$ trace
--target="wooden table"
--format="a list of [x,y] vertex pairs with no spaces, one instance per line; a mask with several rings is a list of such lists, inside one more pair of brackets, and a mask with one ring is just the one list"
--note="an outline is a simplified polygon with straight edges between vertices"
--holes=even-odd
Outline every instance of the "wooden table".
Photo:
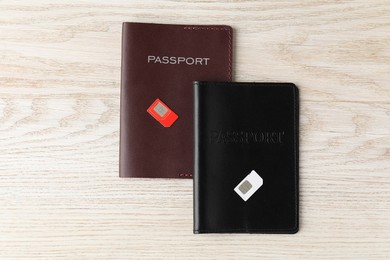
[[[55,1],[0,1],[0,258],[68,258],[72,259],[87,258],[210,258],[233,259],[237,258],[316,259],[390,259],[390,1],[300,1],[268,2],[242,1],[221,3],[216,1],[97,1]],[[123,21],[194,24],[229,24],[235,29],[234,74],[235,81],[285,81],[297,83],[301,93],[300,156],[300,197],[301,229],[297,235],[192,235],[192,180],[118,179],[119,111],[121,43],[121,25]]]

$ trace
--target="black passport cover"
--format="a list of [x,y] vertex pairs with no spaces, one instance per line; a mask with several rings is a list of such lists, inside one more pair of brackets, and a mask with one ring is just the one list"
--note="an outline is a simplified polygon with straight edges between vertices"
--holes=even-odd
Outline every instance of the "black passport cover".
[[[194,116],[195,120],[194,167],[194,233],[296,233],[298,229],[298,122],[299,118],[298,95],[298,88],[292,83],[240,83],[218,82],[194,82]],[[262,179],[263,184],[246,202],[233,189],[254,169]]]

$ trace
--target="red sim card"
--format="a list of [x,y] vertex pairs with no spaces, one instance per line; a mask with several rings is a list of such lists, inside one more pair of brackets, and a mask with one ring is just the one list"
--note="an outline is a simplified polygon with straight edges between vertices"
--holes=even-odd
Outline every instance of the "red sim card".
[[156,99],[153,103],[147,110],[148,113],[152,116],[165,127],[169,127],[177,120],[178,116],[178,115],[171,110],[168,106],[159,99]]

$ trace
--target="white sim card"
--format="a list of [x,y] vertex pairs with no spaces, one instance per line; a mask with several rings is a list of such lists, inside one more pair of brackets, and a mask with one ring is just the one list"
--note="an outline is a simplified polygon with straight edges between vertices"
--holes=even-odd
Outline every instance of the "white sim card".
[[247,201],[263,184],[263,179],[258,175],[256,171],[252,170],[251,173],[246,176],[234,189],[235,192],[245,201]]

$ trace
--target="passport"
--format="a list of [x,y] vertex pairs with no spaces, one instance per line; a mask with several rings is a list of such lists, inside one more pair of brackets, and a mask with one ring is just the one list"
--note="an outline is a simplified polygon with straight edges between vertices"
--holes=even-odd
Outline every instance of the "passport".
[[193,80],[232,81],[232,27],[220,25],[179,25],[159,24],[124,22],[122,28],[122,52],[121,75],[119,173],[119,177],[168,178],[192,178],[193,174],[193,97],[192,84]]
[[297,233],[299,228],[299,143],[299,100],[298,89],[293,83],[244,83],[222,82],[201,82],[194,82],[194,179],[194,233]]

